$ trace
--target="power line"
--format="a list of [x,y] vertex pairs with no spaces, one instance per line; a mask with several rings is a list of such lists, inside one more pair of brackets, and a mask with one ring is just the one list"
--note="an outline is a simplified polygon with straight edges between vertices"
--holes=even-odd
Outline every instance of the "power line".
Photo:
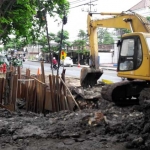
[[85,5],[86,5],[93,2],[98,1],[99,0],[95,0],[93,1],[92,1],[79,5],[72,7],[70,9],[78,7]]
[[88,1],[86,0],[77,0],[69,3],[71,4],[71,5],[85,1]]

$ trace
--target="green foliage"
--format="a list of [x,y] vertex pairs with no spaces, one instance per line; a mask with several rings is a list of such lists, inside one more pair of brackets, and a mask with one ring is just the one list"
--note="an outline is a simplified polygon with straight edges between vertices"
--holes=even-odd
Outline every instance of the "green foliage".
[[[21,37],[25,37],[27,41],[27,43],[31,43],[37,40],[37,39],[40,35],[41,29],[42,31],[41,26],[45,26],[45,16],[47,11],[51,15],[49,16],[54,16],[58,13],[61,19],[64,13],[64,10],[68,10],[69,6],[69,4],[67,0],[49,0],[45,1],[41,0],[5,0],[1,2],[0,3],[1,3],[0,8],[1,8],[0,15],[0,41],[1,39],[5,45],[9,40],[9,36],[10,34],[14,34],[17,38]],[[39,14],[36,14],[38,10]],[[42,11],[40,10],[45,9]],[[65,12],[66,14],[68,11]]]
[[1,48],[0,46],[0,52],[3,50],[2,46]]
[[80,29],[78,35],[79,39],[81,39],[86,41],[88,37],[87,33],[85,33],[85,31]]
[[103,44],[110,44],[114,43],[114,41],[109,32],[106,32],[104,36]]
[[75,46],[77,49],[75,52],[79,54],[80,53],[84,54],[88,52],[89,52],[86,48],[86,44],[88,40],[88,38],[87,34],[84,32],[85,31],[80,29],[78,35],[78,37],[79,39],[73,41],[72,47],[73,46]]
[[63,33],[63,35],[61,31],[58,32],[56,38],[55,36],[55,41],[56,43],[60,43],[61,39],[61,35],[62,37],[62,46],[65,47],[66,43],[67,45],[66,40],[69,39],[69,35],[68,31],[65,31],[64,29]]
[[150,21],[150,17],[148,17],[150,16],[146,17],[148,21]]
[[98,38],[98,42],[99,44],[103,44],[104,36],[106,32],[107,34],[107,29],[105,28],[98,28],[98,33],[97,31],[98,36],[97,34]]
[[26,44],[26,39],[24,38],[13,38],[9,39],[9,42],[6,42],[8,43],[4,45],[5,50],[8,50],[9,48],[12,49],[22,50],[22,49],[27,43]]
[[[61,31],[59,31],[56,35],[53,33],[49,33],[49,37],[50,41],[53,41],[57,43],[57,44],[56,46],[52,46],[51,42],[50,45],[50,49],[53,51],[58,52],[59,50],[59,46],[61,38]],[[47,38],[44,34],[39,40],[38,42],[42,47],[41,51],[45,53],[49,52]],[[69,35],[68,31],[64,31],[63,34],[62,38],[63,38],[62,46],[63,48],[67,46],[70,46],[70,42],[66,40],[69,39]]]
[[112,44],[114,41],[110,33],[109,33],[107,28],[99,28],[98,31],[98,43],[101,44]]
[[127,33],[131,33],[131,31],[127,29],[122,28],[118,29],[116,27],[115,31],[119,34],[121,34],[117,37],[120,38],[123,34]]

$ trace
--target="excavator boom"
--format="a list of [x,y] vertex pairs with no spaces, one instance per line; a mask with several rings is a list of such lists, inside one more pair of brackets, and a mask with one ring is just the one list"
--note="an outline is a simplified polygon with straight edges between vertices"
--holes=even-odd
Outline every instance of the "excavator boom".
[[93,14],[89,14],[88,17],[87,21],[88,23],[88,27],[87,27],[89,32],[88,33],[90,36],[90,29],[91,27],[96,28],[100,27],[111,28],[124,28],[132,31],[133,32],[145,32],[150,33],[150,25],[148,20],[144,17],[138,14],[134,13],[103,13],[103,12],[99,14],[104,15],[117,15],[110,18],[101,19],[97,20],[92,20],[92,16],[94,13]]

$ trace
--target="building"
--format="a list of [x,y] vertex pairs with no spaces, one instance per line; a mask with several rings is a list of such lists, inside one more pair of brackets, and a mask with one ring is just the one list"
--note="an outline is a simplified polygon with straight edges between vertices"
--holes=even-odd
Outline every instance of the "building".
[[150,0],[141,0],[141,1],[129,9],[129,10],[139,14],[145,17],[146,17],[150,16]]

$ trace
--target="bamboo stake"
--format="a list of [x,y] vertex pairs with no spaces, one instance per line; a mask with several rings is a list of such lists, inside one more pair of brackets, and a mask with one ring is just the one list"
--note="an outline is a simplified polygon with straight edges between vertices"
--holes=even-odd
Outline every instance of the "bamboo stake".
[[62,82],[67,89],[70,94],[72,98],[79,110],[81,110],[78,104],[74,98],[68,87],[67,87],[65,83],[62,79],[63,78],[59,77]]
[[47,87],[46,83],[43,82],[39,80],[34,77],[30,76],[30,77],[34,79],[38,82],[42,84],[42,85]]

